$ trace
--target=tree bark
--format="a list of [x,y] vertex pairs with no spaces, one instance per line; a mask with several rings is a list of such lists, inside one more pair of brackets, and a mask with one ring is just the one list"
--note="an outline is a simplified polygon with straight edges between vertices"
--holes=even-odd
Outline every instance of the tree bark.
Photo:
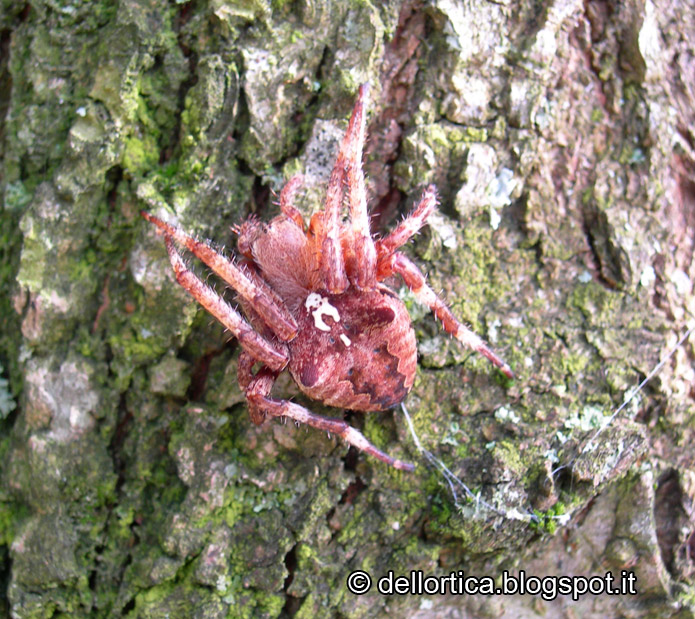
[[[682,1],[495,3],[443,0],[372,3],[265,0],[167,3],[111,0],[102,4],[4,3],[0,19],[0,105],[2,152],[0,359],[0,573],[4,611],[16,618],[60,616],[221,617],[525,616],[569,612],[584,616],[692,616],[695,593],[694,336],[687,338],[645,387],[635,390],[695,322],[693,251],[695,247],[695,6]],[[429,284],[516,370],[513,382],[451,340],[398,280],[391,282],[410,310],[418,340],[419,371],[405,404],[424,452],[418,450],[402,411],[347,415],[380,449],[418,465],[414,474],[396,471],[315,430],[270,420],[258,428],[251,423],[236,378],[238,346],[175,284],[161,237],[138,215],[141,209],[170,214],[186,231],[232,247],[231,227],[253,213],[266,220],[276,214],[275,195],[293,173],[306,179],[296,206],[307,217],[318,208],[358,85],[371,84],[366,156],[373,232],[388,232],[431,182],[438,186],[440,212],[406,251],[429,275]],[[418,569],[426,576],[489,576],[500,586],[505,570],[518,577],[587,576],[634,574],[636,595],[553,595],[549,579],[542,595],[461,595],[451,589],[422,595],[388,595],[381,577],[408,577]],[[324,415],[341,413],[307,400],[287,376],[274,390]],[[349,592],[348,576],[359,569],[369,574],[373,585],[362,596]]]

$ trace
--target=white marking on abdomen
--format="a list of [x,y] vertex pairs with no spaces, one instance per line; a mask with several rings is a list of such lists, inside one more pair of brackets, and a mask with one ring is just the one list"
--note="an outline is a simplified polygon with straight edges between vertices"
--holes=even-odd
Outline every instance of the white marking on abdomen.
[[351,345],[351,340],[343,333],[342,332],[339,336],[339,337],[345,346],[347,347]]
[[312,291],[307,297],[305,303],[306,308],[313,316],[315,325],[318,329],[326,332],[330,331],[330,326],[325,323],[323,319],[323,315],[330,316],[336,322],[340,322],[340,317],[337,309],[329,303],[328,299]]

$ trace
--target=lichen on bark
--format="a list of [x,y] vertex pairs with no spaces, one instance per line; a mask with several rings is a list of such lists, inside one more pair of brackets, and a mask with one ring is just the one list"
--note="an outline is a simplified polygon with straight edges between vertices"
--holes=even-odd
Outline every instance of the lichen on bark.
[[[687,613],[693,602],[693,401],[692,336],[593,442],[588,440],[693,322],[693,90],[671,67],[692,71],[693,7],[647,2],[590,4],[561,0],[540,6],[444,0],[334,3],[277,1],[174,3],[127,1],[79,4],[5,3],[0,14],[0,135],[2,141],[0,270],[0,357],[2,398],[17,405],[0,416],[0,574],[3,610],[14,617],[95,616],[307,617],[558,612],[567,600],[468,597],[354,596],[344,584],[350,571],[443,574],[459,570],[478,575],[523,569],[535,575],[555,574],[559,555],[566,573],[588,575],[631,568],[638,576],[637,597],[584,597],[576,612],[638,615]],[[387,231],[432,182],[438,186],[441,212],[407,250],[456,313],[508,360],[518,375],[512,383],[451,340],[399,282],[393,284],[411,312],[418,340],[420,368],[406,405],[421,443],[485,502],[455,500],[445,479],[419,454],[400,412],[348,416],[378,446],[419,466],[413,475],[393,470],[316,431],[275,422],[253,427],[235,379],[238,348],[175,284],[162,242],[137,214],[144,207],[222,245],[233,245],[229,228],[251,213],[266,219],[275,214],[274,195],[291,173],[306,175],[298,206],[306,216],[317,208],[359,83],[373,86],[366,160],[375,233]],[[337,412],[303,398],[285,375],[275,390],[329,416]]]

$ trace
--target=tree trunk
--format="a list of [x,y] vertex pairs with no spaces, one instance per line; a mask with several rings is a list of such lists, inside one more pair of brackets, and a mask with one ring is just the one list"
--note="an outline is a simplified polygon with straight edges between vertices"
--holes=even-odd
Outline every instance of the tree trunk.
[[[5,0],[0,18],[0,137],[2,141],[1,326],[0,554],[5,610],[13,617],[83,616],[212,617],[526,616],[567,612],[583,616],[692,616],[695,587],[694,337],[688,337],[643,389],[635,389],[694,322],[695,241],[695,6],[664,1],[503,3],[450,0],[375,3],[266,0],[190,2],[16,3]],[[405,251],[429,274],[429,283],[516,371],[512,382],[450,338],[400,281],[389,282],[408,305],[418,339],[419,370],[405,404],[420,443],[415,442],[402,411],[348,415],[348,420],[387,453],[418,464],[415,473],[399,472],[316,430],[271,420],[254,427],[235,377],[239,346],[174,282],[162,238],[138,215],[141,209],[174,215],[183,229],[232,248],[232,227],[253,212],[266,221],[277,213],[275,195],[293,173],[305,174],[297,206],[306,218],[321,205],[327,178],[360,82],[371,83],[366,162],[374,233],[390,230],[431,182],[438,186],[440,213]],[[528,578],[557,575],[594,577],[593,591],[609,571],[618,587],[632,573],[636,595],[552,595],[553,580],[540,580],[542,595],[460,595],[463,573],[502,585],[505,571]],[[327,415],[343,414],[302,397],[286,374],[273,392]],[[425,595],[389,595],[388,587],[418,587],[418,569],[427,578]],[[369,573],[372,587],[358,596],[350,573]]]

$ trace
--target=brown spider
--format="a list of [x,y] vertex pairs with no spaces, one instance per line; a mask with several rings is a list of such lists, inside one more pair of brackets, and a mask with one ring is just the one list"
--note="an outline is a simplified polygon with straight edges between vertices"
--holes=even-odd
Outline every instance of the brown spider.
[[[511,379],[512,371],[479,337],[459,322],[427,284],[422,273],[408,257],[397,250],[416,234],[436,208],[436,190],[430,185],[410,215],[382,240],[371,237],[364,176],[361,163],[365,131],[364,109],[368,86],[362,85],[328,184],[325,208],[312,216],[307,230],[300,212],[291,205],[302,178],[296,175],[283,187],[279,199],[281,213],[266,225],[251,217],[238,228],[238,251],[245,257],[240,268],[206,244],[149,214],[141,214],[164,233],[167,251],[178,282],[237,338],[242,348],[238,366],[238,382],[245,392],[252,422],[261,425],[267,415],[289,418],[342,437],[346,442],[397,468],[412,472],[414,465],[386,455],[342,419],[322,417],[295,403],[270,397],[271,389],[279,373],[287,367],[301,390],[310,397],[332,406],[361,411],[383,411],[401,402],[412,387],[417,365],[416,341],[407,310],[399,298],[381,281],[398,273],[420,302],[428,306],[441,321],[445,330],[467,346],[484,355]],[[246,319],[188,269],[174,246],[174,240],[190,250],[235,290]],[[343,186],[347,178],[350,220],[342,222]]]

